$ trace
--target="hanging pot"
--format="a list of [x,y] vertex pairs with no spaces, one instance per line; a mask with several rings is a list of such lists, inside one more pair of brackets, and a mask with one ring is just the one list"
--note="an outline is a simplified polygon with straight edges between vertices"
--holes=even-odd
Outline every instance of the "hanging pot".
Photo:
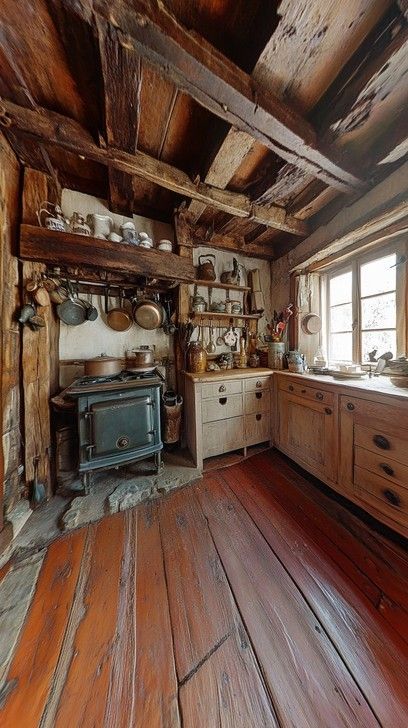
[[120,373],[122,369],[122,359],[115,357],[110,357],[101,353],[101,356],[85,360],[84,365],[84,372],[86,376],[111,376]]
[[152,330],[160,328],[165,321],[165,312],[163,307],[160,302],[149,299],[135,299],[132,306],[134,321],[142,328],[146,330]]
[[75,326],[84,323],[86,316],[86,310],[83,304],[79,298],[75,297],[71,283],[67,279],[66,285],[69,296],[67,300],[57,306],[57,316],[66,324]]
[[121,333],[127,331],[131,328],[133,322],[131,316],[125,308],[123,307],[124,295],[122,290],[119,291],[119,307],[109,310],[108,297],[109,290],[107,289],[105,293],[105,311],[107,318],[107,323],[110,328]]

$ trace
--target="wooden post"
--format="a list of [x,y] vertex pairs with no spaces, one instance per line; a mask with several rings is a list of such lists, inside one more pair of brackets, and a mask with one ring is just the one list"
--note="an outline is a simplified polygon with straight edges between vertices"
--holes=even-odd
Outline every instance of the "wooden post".
[[[45,319],[46,325],[38,331],[32,331],[29,326],[24,326],[22,341],[22,354],[24,405],[25,477],[27,485],[31,483],[34,477],[34,458],[39,457],[38,477],[46,484],[48,498],[52,493],[51,428],[49,399],[58,389],[58,359],[59,323],[55,316],[51,305],[44,307],[37,307],[37,313]],[[57,201],[58,192],[49,177],[41,172],[26,168],[24,174],[22,222],[28,224],[38,224],[37,212],[44,200]],[[22,265],[22,282],[23,288],[29,279],[44,272],[45,268],[44,264],[26,261]]]
[[[191,231],[191,227],[189,223],[185,212],[181,211],[177,211],[174,219],[178,255],[183,258],[188,259],[192,264],[193,258],[193,247]],[[190,303],[189,284],[180,284],[178,293],[177,320],[179,325],[188,321],[189,315]],[[184,381],[182,376],[182,372],[184,367],[184,356],[179,341],[178,337],[175,338],[175,356],[176,378],[179,393],[183,394],[184,390]]]

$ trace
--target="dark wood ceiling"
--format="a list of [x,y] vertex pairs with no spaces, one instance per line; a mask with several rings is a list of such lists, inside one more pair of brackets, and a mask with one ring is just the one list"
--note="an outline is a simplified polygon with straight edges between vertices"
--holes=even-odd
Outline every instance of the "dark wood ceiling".
[[[174,84],[165,64],[154,64],[139,54],[115,19],[115,9],[125,7],[135,13],[158,6],[156,2],[115,0],[2,0],[0,7],[0,96],[22,107],[54,111],[79,123],[100,147],[111,146],[132,154],[139,150],[217,188],[243,193],[260,206],[280,205],[313,228],[342,192],[297,166],[291,165],[244,130],[237,130]],[[399,4],[384,0],[284,0],[275,3],[258,0],[165,0],[164,5],[194,37],[200,36],[252,78],[256,88],[274,93],[316,129],[319,141],[348,169],[356,170],[365,186],[374,183],[401,162],[407,133],[408,24]],[[51,144],[35,140],[11,127],[6,133],[22,162],[57,175],[61,184],[108,197],[113,210],[129,213],[133,211],[169,220],[184,196],[146,180]],[[232,216],[196,200],[187,200],[190,216],[198,225],[264,248],[274,257],[299,242],[300,238],[244,218]],[[398,146],[402,152],[388,157]]]

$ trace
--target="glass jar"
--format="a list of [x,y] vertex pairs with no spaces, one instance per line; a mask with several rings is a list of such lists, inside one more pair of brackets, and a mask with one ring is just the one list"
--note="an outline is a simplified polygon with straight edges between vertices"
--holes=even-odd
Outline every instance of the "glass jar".
[[202,345],[199,341],[194,341],[189,344],[187,352],[187,368],[188,372],[195,373],[206,372],[207,356],[206,351]]

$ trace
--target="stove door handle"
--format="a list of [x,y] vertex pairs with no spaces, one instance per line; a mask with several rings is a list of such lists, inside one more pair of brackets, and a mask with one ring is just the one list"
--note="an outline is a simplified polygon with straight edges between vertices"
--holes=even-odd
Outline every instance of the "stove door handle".
[[89,418],[93,417],[94,414],[93,411],[89,410],[86,410],[83,414],[84,418],[88,419]]
[[92,450],[96,447],[95,444],[90,444],[86,446],[85,445],[86,452],[87,450],[88,458],[92,457]]

